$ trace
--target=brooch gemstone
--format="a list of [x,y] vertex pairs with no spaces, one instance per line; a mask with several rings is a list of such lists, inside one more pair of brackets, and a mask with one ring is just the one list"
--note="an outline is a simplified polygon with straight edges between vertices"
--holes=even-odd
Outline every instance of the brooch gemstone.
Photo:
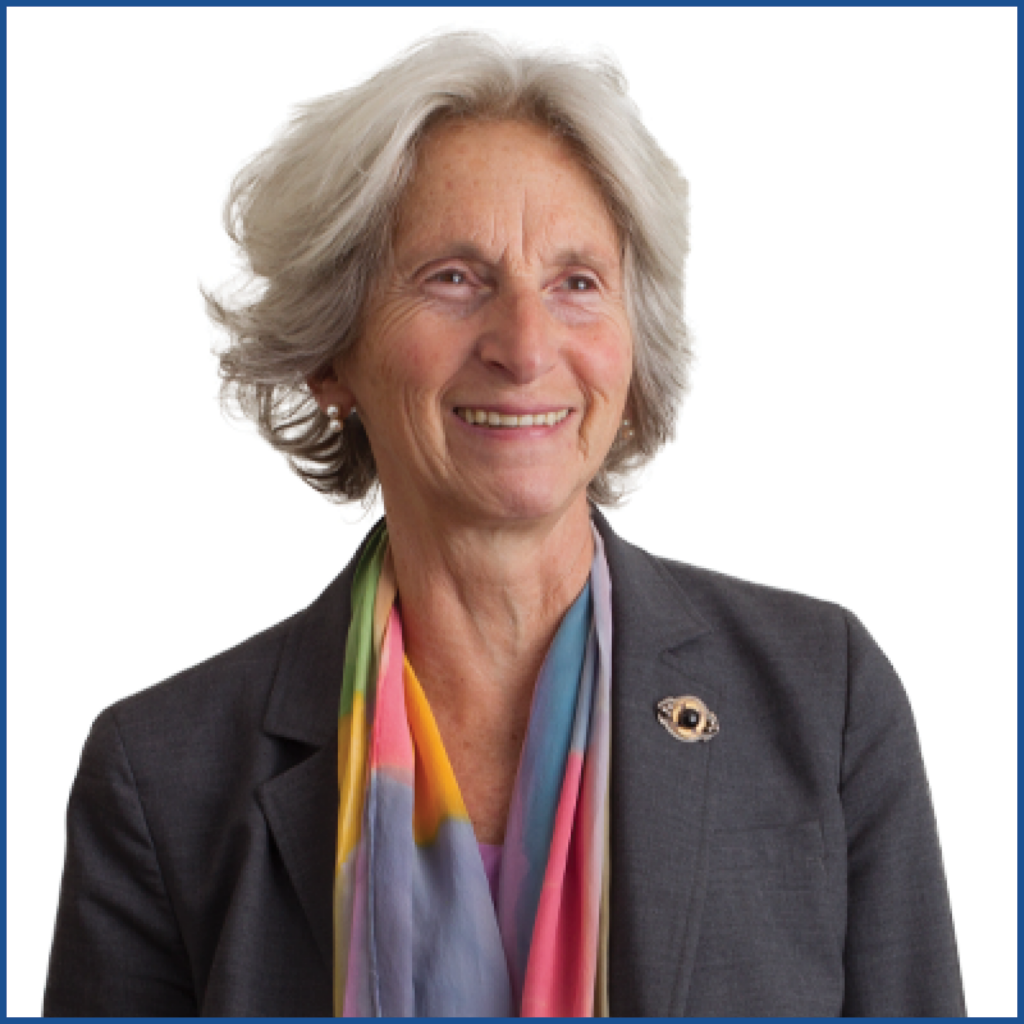
[[709,740],[719,732],[719,725],[717,716],[709,710],[700,698],[693,696],[666,698],[659,702],[657,709],[658,719],[666,730],[675,738],[683,742],[701,742]]

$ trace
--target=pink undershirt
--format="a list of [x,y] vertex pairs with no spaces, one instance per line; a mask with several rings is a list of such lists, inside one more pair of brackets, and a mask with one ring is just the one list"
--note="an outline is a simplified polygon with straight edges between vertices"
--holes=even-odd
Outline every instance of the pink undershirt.
[[497,905],[498,886],[503,848],[503,845],[489,844],[479,842],[478,846],[490,887],[493,902]]

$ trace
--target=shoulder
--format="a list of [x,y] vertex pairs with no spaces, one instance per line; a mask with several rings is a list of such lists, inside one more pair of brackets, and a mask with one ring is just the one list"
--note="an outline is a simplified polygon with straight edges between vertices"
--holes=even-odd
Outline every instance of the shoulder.
[[816,706],[828,708],[829,722],[842,715],[848,677],[852,615],[838,604],[777,587],[772,587],[649,553],[617,536],[600,515],[594,518],[603,537],[612,583],[613,627],[628,646],[684,650],[691,665],[701,660],[727,688],[763,703],[773,693],[789,702],[799,695]]
[[865,676],[897,682],[894,669],[856,614],[839,604],[796,592],[752,582],[710,570],[666,559],[656,558],[660,566],[677,582],[706,620],[729,633],[759,636],[776,648],[821,649],[830,651],[841,662],[844,678]]
[[791,591],[764,585],[668,559],[649,556],[672,579],[706,625],[720,663],[747,668],[736,675],[746,678],[748,691],[762,700],[769,692],[789,706],[798,703],[815,712],[835,732],[861,728],[913,730],[912,712],[906,691],[890,661],[855,614],[839,604]]
[[760,646],[767,651],[792,649],[825,648],[837,653],[846,652],[851,624],[859,625],[855,617],[839,604],[786,589],[770,586],[644,552],[633,548],[653,563],[664,577],[673,583],[681,603],[685,603],[710,630],[724,638],[757,640]]
[[92,778],[103,790],[112,785],[136,791],[155,828],[162,809],[188,807],[192,813],[226,814],[225,807],[206,807],[212,795],[232,793],[259,783],[271,770],[263,724],[278,668],[289,637],[305,612],[301,612],[223,652],[106,708],[95,720],[83,749],[78,779]]
[[343,669],[351,584],[361,549],[310,606],[223,652],[108,707],[93,726],[94,741],[112,749],[116,738],[133,768],[138,765],[139,783],[149,769],[160,778],[193,779],[199,786],[212,770],[261,774],[275,769],[273,737],[293,740],[319,746],[330,736]]
[[735,697],[759,707],[801,707],[817,724],[837,736],[852,725],[889,716],[906,722],[910,711],[906,693],[892,665],[857,616],[840,604],[780,588],[769,586],[632,549],[650,562],[661,576],[673,585],[663,590],[676,596],[679,612],[699,621],[705,633],[697,645],[709,665],[713,665]]
[[100,717],[123,731],[161,734],[165,736],[177,730],[195,730],[198,724],[226,714],[240,721],[263,710],[289,634],[305,612],[300,612],[227,650],[178,673],[164,681],[118,701],[105,710]]

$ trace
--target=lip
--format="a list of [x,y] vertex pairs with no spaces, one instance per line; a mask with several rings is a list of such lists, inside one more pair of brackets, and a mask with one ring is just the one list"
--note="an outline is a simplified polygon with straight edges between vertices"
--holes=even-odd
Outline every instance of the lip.
[[[451,410],[451,417],[460,428],[479,437],[486,437],[494,441],[505,443],[550,437],[560,430],[573,420],[576,411],[570,406],[534,406],[526,407],[506,405],[467,405],[454,406]],[[462,408],[476,409],[507,415],[536,415],[568,409],[567,415],[560,421],[550,426],[546,424],[537,426],[508,428],[503,429],[468,423],[455,411]]]
[[489,404],[476,404],[469,402],[455,404],[451,410],[454,414],[456,409],[466,409],[477,410],[505,415],[542,415],[552,412],[557,413],[567,409],[570,415],[575,411],[571,404],[550,404],[542,405],[536,404],[514,405],[505,403]]

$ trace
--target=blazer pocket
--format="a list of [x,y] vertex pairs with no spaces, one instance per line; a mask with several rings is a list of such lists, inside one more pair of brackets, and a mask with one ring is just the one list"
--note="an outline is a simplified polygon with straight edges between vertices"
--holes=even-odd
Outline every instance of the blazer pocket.
[[841,1011],[843,984],[842,951],[825,871],[823,834],[818,820],[799,823],[713,832],[709,837],[706,894],[688,1016],[764,1015],[769,1016],[834,1016]]
[[740,829],[720,829],[713,832],[709,868],[712,875],[719,873],[733,874],[744,873],[755,877],[767,884],[789,888],[813,887],[824,883],[824,844],[820,822],[814,820],[801,823]]

